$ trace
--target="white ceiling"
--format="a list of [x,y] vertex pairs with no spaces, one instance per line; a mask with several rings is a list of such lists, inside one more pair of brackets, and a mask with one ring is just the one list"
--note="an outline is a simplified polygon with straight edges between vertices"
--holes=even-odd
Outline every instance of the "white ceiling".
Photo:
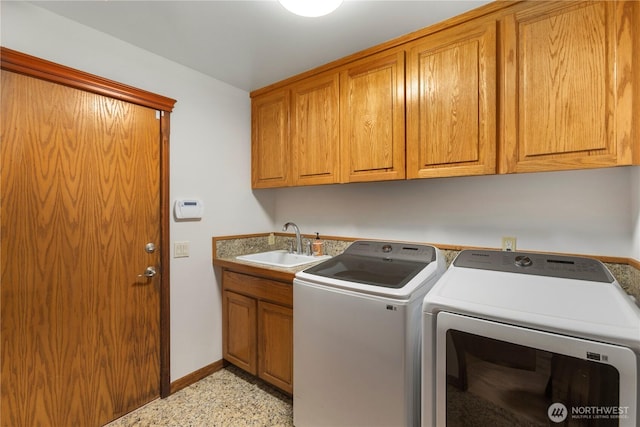
[[441,21],[489,2],[489,0],[410,1],[346,0],[338,10],[327,16],[318,18],[304,18],[289,13],[275,0],[249,1],[245,0],[173,1],[103,1],[32,1],[36,5],[179,63],[246,91],[253,90]]

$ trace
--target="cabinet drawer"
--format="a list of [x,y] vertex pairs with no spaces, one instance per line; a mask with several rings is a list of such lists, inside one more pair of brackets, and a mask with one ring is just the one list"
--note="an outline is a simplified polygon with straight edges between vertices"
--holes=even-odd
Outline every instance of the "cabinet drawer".
[[222,285],[224,290],[231,290],[237,293],[255,298],[259,300],[269,301],[290,307],[293,305],[293,289],[292,284],[280,282],[225,270],[223,273]]

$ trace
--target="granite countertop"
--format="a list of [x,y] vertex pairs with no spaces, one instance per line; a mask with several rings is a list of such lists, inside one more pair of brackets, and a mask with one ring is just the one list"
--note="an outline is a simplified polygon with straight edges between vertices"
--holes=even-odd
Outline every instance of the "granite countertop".
[[[293,236],[282,233],[273,233],[273,243],[269,245],[269,234],[245,235],[213,238],[213,265],[231,269],[237,271],[280,280],[286,282],[292,282],[295,274],[318,263],[306,264],[298,267],[286,268],[265,265],[237,259],[236,256],[269,251],[287,249]],[[640,301],[640,270],[629,264],[610,262],[604,262],[623,289],[638,301]],[[340,254],[354,241],[368,239],[354,239],[330,238],[324,239],[324,253],[333,256]],[[448,268],[459,252],[459,249],[440,247]],[[312,235],[304,235],[303,240],[314,239]]]

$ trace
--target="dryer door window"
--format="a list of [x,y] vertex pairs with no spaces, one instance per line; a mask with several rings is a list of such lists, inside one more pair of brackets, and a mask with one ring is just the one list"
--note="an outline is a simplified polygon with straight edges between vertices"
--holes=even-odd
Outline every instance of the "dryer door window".
[[441,315],[438,315],[438,347],[443,343],[442,351],[438,348],[438,382],[442,388],[436,391],[436,398],[443,397],[436,405],[439,419],[446,419],[446,426],[464,426],[481,425],[504,426],[524,425],[539,426],[557,425],[572,426],[616,426],[635,425],[636,415],[637,372],[635,354],[627,348],[598,343],[462,316],[463,324],[449,325],[442,330]]

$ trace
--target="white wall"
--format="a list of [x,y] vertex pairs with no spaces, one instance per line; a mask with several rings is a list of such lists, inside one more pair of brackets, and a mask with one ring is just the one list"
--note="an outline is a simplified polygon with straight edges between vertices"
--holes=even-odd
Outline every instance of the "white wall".
[[250,191],[250,99],[247,93],[155,55],[27,3],[1,1],[1,42],[3,46],[166,96],[178,99],[171,117],[171,197],[199,197],[205,201],[205,214],[202,221],[177,223],[171,220],[171,241],[190,241],[190,258],[171,259],[171,379],[175,380],[222,358],[220,293],[211,263],[211,236],[267,231],[272,228],[273,194],[262,194],[260,204]]
[[409,181],[355,184],[279,189],[276,208],[276,225],[291,220],[299,225],[303,233],[319,232],[326,235],[339,235],[415,241],[468,246],[501,247],[501,236],[517,236],[517,249],[630,257],[638,259],[639,225],[638,193],[640,174],[637,167],[592,170],[510,175],[432,179]]

